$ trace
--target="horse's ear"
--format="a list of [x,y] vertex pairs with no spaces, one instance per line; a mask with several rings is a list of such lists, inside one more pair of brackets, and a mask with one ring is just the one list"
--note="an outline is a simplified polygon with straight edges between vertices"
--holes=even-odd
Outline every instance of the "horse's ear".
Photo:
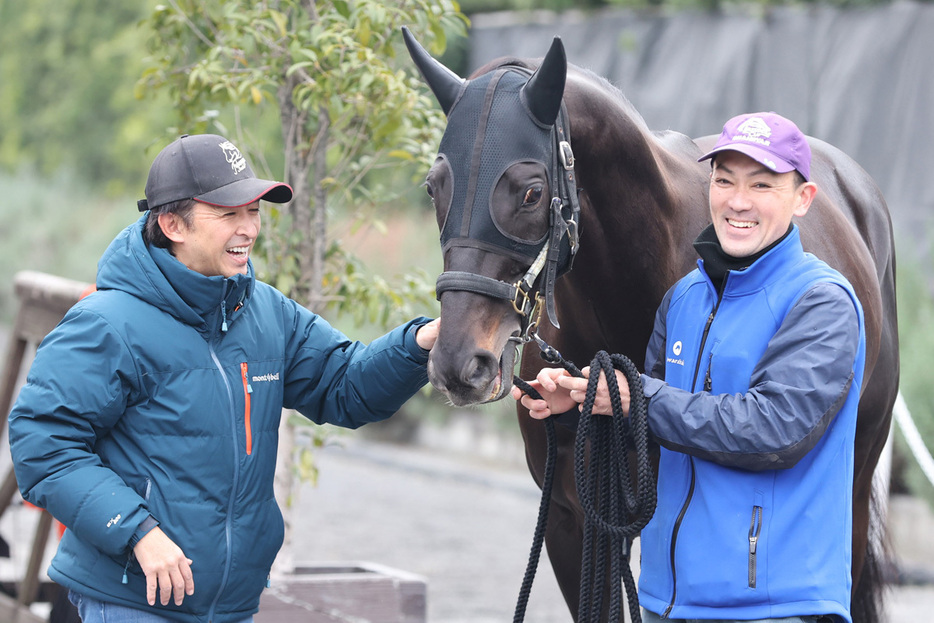
[[555,37],[551,46],[542,63],[522,89],[524,100],[537,121],[544,125],[549,126],[554,124],[561,106],[565,85],[567,70],[567,63],[565,51],[560,37]]
[[426,82],[431,89],[442,108],[443,112],[447,115],[454,103],[465,81],[444,65],[432,57],[416,40],[407,27],[403,26],[402,30],[405,43],[412,58]]

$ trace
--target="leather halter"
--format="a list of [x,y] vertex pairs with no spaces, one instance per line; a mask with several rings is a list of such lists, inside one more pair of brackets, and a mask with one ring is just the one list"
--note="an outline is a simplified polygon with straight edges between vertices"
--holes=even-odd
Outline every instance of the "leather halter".
[[[566,109],[563,101],[559,113],[551,132],[553,138],[551,153],[552,171],[548,186],[554,190],[549,207],[549,233],[541,244],[537,256],[523,277],[514,284],[466,271],[445,271],[437,278],[436,295],[439,301],[445,291],[465,291],[510,301],[523,320],[519,340],[526,343],[538,327],[541,315],[542,292],[549,319],[556,328],[560,328],[556,313],[554,290],[557,277],[571,270],[579,245],[579,229],[580,207],[574,167],[575,162],[570,142]],[[568,243],[563,247],[562,242],[566,238]],[[515,67],[510,69],[522,70],[525,68]]]

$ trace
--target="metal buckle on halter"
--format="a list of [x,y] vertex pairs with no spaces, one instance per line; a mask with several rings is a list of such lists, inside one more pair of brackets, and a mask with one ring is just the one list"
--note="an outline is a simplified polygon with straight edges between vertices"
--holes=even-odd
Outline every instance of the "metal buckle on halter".
[[516,347],[526,344],[534,339],[538,339],[537,334],[538,330],[544,310],[542,293],[537,292],[529,316],[533,318],[518,335],[513,335],[506,339],[511,342],[515,342]]
[[[516,292],[512,302],[513,308],[519,315],[524,317],[528,315],[531,308],[529,295],[530,287],[526,285],[525,280],[519,280],[513,286]],[[524,300],[520,308],[519,304],[520,295]]]
[[572,256],[576,254],[579,243],[578,222],[572,217],[565,222],[568,228],[568,233]]
[[559,155],[562,165],[565,170],[573,170],[575,161],[572,149],[568,141],[561,141],[558,143],[559,151]]

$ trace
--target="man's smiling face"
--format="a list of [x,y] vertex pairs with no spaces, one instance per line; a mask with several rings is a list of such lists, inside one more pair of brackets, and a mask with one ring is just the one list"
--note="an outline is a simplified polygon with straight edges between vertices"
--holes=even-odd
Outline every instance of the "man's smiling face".
[[722,151],[715,156],[711,174],[709,197],[711,216],[716,233],[724,252],[732,257],[748,257],[771,245],[787,232],[793,216],[803,216],[807,211],[816,192],[816,186],[812,183],[799,183],[800,179],[796,172],[776,173],[744,154],[734,151]]
[[175,222],[174,236],[167,234],[173,242],[172,250],[176,258],[190,269],[205,275],[230,277],[236,274],[246,274],[248,259],[261,227],[258,201],[247,205],[233,208],[196,203],[191,213],[191,225],[187,226],[179,217]]

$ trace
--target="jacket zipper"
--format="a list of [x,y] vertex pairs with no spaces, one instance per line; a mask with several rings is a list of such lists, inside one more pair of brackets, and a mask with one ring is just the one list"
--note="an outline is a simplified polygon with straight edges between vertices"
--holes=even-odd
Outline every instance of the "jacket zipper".
[[756,588],[757,574],[757,545],[762,525],[762,515],[763,507],[754,505],[748,537],[749,539],[748,584],[750,588]]
[[705,392],[712,392],[712,374],[711,370],[712,366],[712,351],[708,358],[708,363],[705,374],[704,384],[703,388]]
[[[691,468],[691,480],[688,494],[679,514],[672,532],[670,551],[670,560],[672,579],[672,595],[669,604],[662,615],[662,618],[668,618],[675,603],[677,592],[677,574],[675,564],[675,558],[677,539],[681,525],[692,500],[695,486],[696,471],[693,457],[689,456]],[[726,282],[726,277],[718,295],[717,300],[706,321],[698,351],[691,387],[692,391],[695,390],[699,372],[701,368],[703,353],[711,326],[715,318]],[[710,391],[707,387],[710,373],[708,365],[705,380],[705,390]]]
[[238,437],[236,430],[235,402],[231,385],[222,365],[215,352],[213,342],[209,346],[212,359],[219,372],[227,393],[233,432],[232,438],[233,448],[233,471],[230,497],[228,501],[225,522],[225,537],[226,551],[225,562],[222,577],[216,594],[213,599],[208,612],[207,621],[213,621],[217,605],[226,588],[229,578],[232,561],[232,522],[236,493],[239,487],[239,472],[240,466]]
[[[134,549],[131,547],[128,552],[127,557],[121,580],[122,584],[128,584],[128,571],[135,557]],[[144,501],[148,503],[151,493],[152,481],[148,476],[145,480],[146,485],[144,495],[143,494]]]
[[715,305],[708,317],[702,334],[702,338],[699,346],[693,379],[692,378],[691,391],[696,391],[696,387],[698,376],[702,366],[702,358],[704,349],[711,325],[715,318],[718,305]]
[[248,380],[248,365],[246,361],[240,364],[244,395],[245,409],[244,414],[245,426],[246,454],[251,456],[252,448],[251,417],[251,394],[253,390]]
[[691,468],[691,478],[689,490],[686,498],[673,528],[670,550],[670,561],[672,577],[672,593],[669,604],[662,615],[662,618],[668,618],[675,603],[677,592],[677,575],[675,563],[675,557],[677,540],[679,531],[687,510],[692,500],[695,486],[695,467],[693,457],[689,456]]

